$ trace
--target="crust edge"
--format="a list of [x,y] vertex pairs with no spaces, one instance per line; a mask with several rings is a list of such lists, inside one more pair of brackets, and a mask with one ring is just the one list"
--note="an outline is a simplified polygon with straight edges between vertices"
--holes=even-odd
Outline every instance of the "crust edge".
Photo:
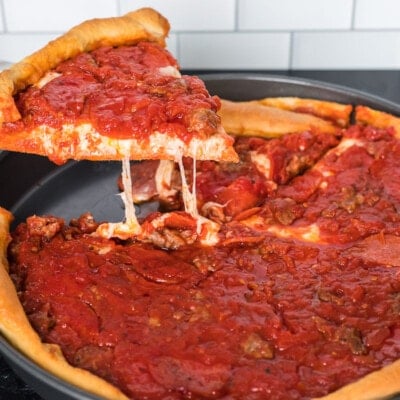
[[336,391],[316,400],[373,400],[386,399],[400,392],[400,360],[397,361],[369,374],[355,382],[347,385]]
[[363,125],[369,125],[374,126],[378,128],[392,128],[396,137],[400,139],[400,118],[391,114],[371,108],[366,106],[358,105],[356,109],[355,117],[356,123]]
[[222,124],[227,132],[234,135],[245,136],[257,136],[267,138],[279,137],[287,133],[290,133],[314,129],[329,134],[334,134],[338,132],[340,128],[329,121],[325,120],[314,115],[299,113],[288,110],[265,105],[257,101],[253,101],[235,102],[221,99],[221,107],[218,113],[221,118]]

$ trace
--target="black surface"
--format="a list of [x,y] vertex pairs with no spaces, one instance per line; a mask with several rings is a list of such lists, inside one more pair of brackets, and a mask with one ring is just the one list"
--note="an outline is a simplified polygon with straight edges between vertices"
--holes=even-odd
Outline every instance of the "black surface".
[[[319,71],[301,70],[299,71],[268,71],[264,74],[286,76],[296,78],[303,78],[340,85],[372,94],[400,104],[400,70],[359,71],[355,70],[347,71],[333,71],[327,70]],[[187,71],[188,73],[206,75],[214,73],[218,73],[218,71]],[[259,72],[243,71],[244,72],[263,76],[264,72]]]
[[[14,226],[33,214],[42,215],[56,215],[68,221],[81,215],[89,210],[97,221],[117,222],[122,220],[124,216],[123,204],[119,194],[117,182],[121,172],[121,162],[98,162],[82,161],[80,162],[71,162],[54,170],[50,174],[35,185],[16,202],[11,209],[14,216]],[[139,218],[147,215],[150,211],[154,211],[155,204],[150,203],[136,206],[136,213]]]
[[[115,181],[120,167],[113,163],[71,163],[60,168],[41,157],[23,155],[12,153],[1,153],[0,158],[0,205],[7,208],[12,208],[18,221],[31,213],[52,213],[69,218],[87,210],[93,211],[97,219],[117,219],[123,213],[120,203],[115,201]],[[254,77],[260,77],[260,80],[252,79],[243,86],[237,82],[238,74],[225,76],[224,81],[209,72],[189,71],[192,73],[201,74],[211,92],[227,98],[240,99],[255,97],[294,95],[310,97],[325,98],[329,100],[357,102],[361,101],[365,104],[378,105],[385,110],[399,113],[399,107],[391,102],[400,103],[400,71],[313,71],[267,72],[272,76],[265,81],[260,72],[250,73]],[[48,399],[94,399],[94,397],[82,393],[50,376],[22,357],[3,340],[0,340],[0,350],[22,377],[28,382],[30,386],[25,385],[11,370],[0,357],[0,399],[22,400],[29,399],[38,400],[42,399],[31,387]],[[371,94],[373,96],[364,96],[356,91],[347,92],[342,88],[317,86],[301,81],[296,81],[294,85],[285,79],[281,79],[279,75],[304,78],[342,85]],[[388,102],[377,100],[374,95],[390,101]],[[48,178],[40,179],[52,171]]]

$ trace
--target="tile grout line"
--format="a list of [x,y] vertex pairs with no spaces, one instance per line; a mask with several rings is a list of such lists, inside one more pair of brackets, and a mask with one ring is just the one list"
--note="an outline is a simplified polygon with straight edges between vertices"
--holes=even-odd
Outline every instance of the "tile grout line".
[[234,32],[240,32],[239,29],[239,0],[235,0],[235,4],[234,13],[235,13],[234,18]]
[[294,48],[294,31],[290,31],[289,34],[290,34],[289,45],[289,53],[288,68],[289,70],[293,69]]
[[2,19],[4,31],[4,33],[7,33],[8,31],[6,16],[5,9],[4,0],[0,0],[0,7],[2,14]]
[[356,16],[357,0],[353,0],[352,7],[351,24],[350,31],[355,31],[355,22]]

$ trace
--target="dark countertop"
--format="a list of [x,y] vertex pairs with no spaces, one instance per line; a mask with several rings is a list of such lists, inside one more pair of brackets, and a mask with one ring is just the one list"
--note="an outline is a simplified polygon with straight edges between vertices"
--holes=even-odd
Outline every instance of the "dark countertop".
[[378,96],[397,103],[400,103],[400,71],[293,71],[288,75],[309,79],[319,80],[352,88]]
[[[265,74],[281,75],[316,80],[336,84],[369,93],[400,104],[400,71],[388,71],[384,70],[382,71],[265,71]],[[41,400],[41,397],[36,394],[18,378],[0,357],[0,399],[15,400]],[[220,71],[187,71],[187,73],[196,74],[208,74],[222,72]],[[262,71],[251,72],[257,74],[262,74]],[[242,71],[246,73],[252,71]],[[42,162],[46,164],[47,160]]]
[[400,71],[299,71],[288,74],[291,76],[295,76],[310,79],[314,79],[345,86],[359,90],[382,97],[393,102],[400,103]]
[[[362,91],[400,104],[400,70],[363,71],[320,71],[298,70],[296,71],[265,71],[264,74],[272,75],[280,75],[305,79],[315,80],[343,86]],[[188,71],[188,73],[195,74],[204,74],[217,73],[222,71]],[[258,71],[254,72],[250,71],[242,71],[257,74],[263,74],[263,72]],[[230,71],[233,73],[236,71]]]

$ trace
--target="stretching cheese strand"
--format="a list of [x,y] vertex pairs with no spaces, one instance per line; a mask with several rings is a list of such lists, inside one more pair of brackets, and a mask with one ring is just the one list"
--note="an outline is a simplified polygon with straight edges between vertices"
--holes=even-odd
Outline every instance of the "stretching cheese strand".
[[[179,168],[182,184],[182,194],[184,205],[185,211],[190,214],[193,218],[198,219],[199,217],[197,206],[197,200],[195,196],[195,182],[193,182],[193,191],[190,191],[186,179],[184,166],[182,160],[182,155],[177,157],[177,161]],[[195,177],[196,172],[194,167],[193,173]]]
[[132,183],[130,169],[130,161],[129,156],[125,156],[122,162],[122,179],[124,188],[124,192],[120,194],[124,204],[125,216],[125,221],[113,223],[104,223],[98,226],[95,234],[105,238],[117,237],[123,240],[138,236],[142,233],[142,229],[137,219],[133,202],[132,187]]
[[135,226],[139,225],[136,215],[135,209],[133,201],[132,187],[132,183],[130,165],[130,160],[128,155],[122,161],[122,179],[124,191],[120,194],[123,201],[125,210],[125,222],[130,226]]

